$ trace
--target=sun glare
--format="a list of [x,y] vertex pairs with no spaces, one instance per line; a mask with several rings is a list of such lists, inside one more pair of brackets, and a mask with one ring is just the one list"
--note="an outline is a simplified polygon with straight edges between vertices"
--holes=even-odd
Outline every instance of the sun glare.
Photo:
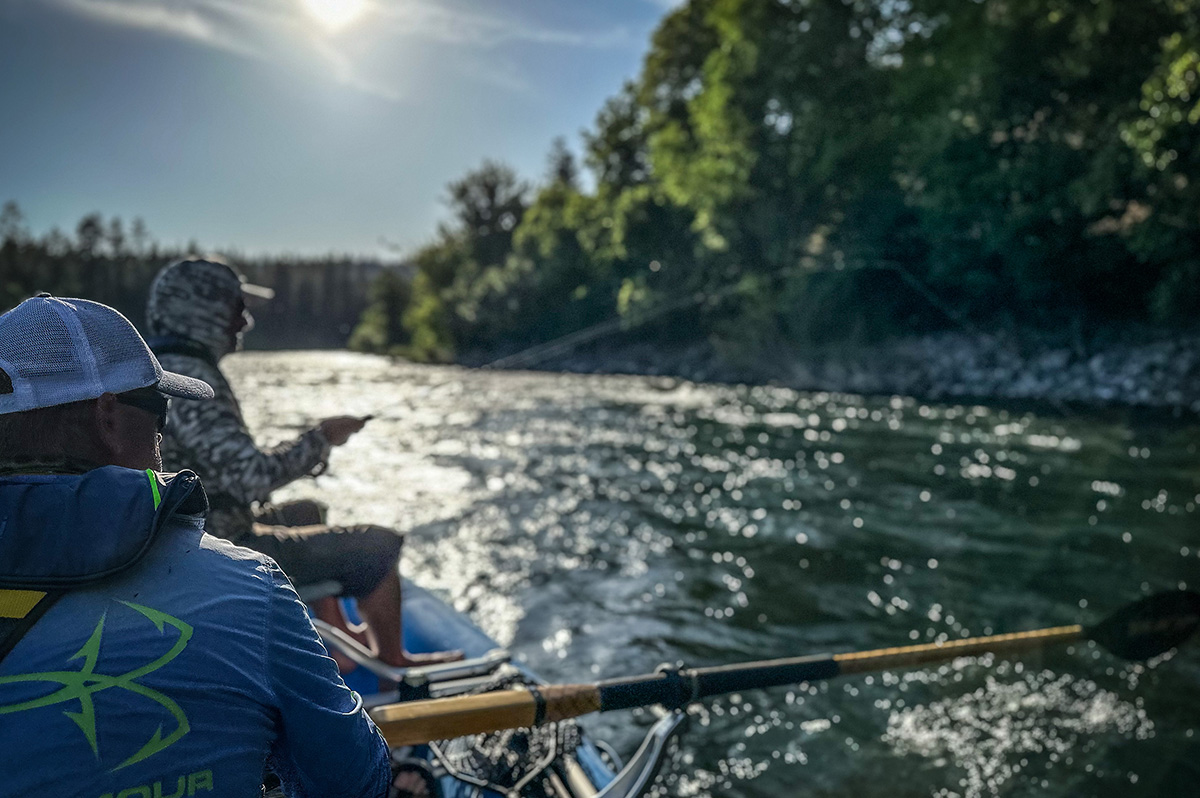
[[337,30],[344,27],[357,19],[367,7],[367,0],[302,0],[302,4],[306,11],[319,23],[328,30]]

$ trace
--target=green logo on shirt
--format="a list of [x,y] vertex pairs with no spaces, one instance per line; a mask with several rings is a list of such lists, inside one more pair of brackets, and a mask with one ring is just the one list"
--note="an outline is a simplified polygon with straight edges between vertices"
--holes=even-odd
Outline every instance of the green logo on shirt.
[[186,647],[193,633],[192,627],[184,622],[154,609],[122,600],[124,605],[136,611],[155,624],[160,633],[165,633],[166,625],[176,629],[179,635],[171,649],[150,663],[120,675],[113,676],[95,672],[106,616],[101,617],[89,639],[70,660],[84,660],[79,671],[65,670],[0,677],[0,685],[24,682],[48,682],[60,684],[61,688],[43,697],[7,705],[0,705],[0,715],[32,710],[64,703],[78,702],[78,711],[63,709],[64,714],[80,728],[96,757],[100,756],[97,739],[96,718],[93,695],[107,689],[118,688],[144,697],[167,709],[174,721],[174,729],[165,733],[161,724],[142,747],[111,770],[116,771],[142,761],[167,748],[187,734],[190,728],[187,718],[177,703],[160,692],[141,684],[137,680],[160,669],[176,658]]

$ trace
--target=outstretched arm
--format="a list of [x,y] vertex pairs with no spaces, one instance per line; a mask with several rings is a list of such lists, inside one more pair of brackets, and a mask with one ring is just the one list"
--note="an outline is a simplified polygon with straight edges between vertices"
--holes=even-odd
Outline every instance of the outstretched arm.
[[172,439],[164,448],[164,457],[180,462],[169,462],[168,467],[189,467],[199,474],[210,492],[224,494],[246,503],[266,501],[274,490],[308,474],[327,460],[332,445],[320,428],[312,429],[296,438],[267,449],[259,448],[247,430],[236,407],[218,393],[218,397],[210,401],[176,401],[172,403],[170,423],[166,432]]
[[223,494],[245,504],[267,500],[273,490],[310,473],[327,460],[331,445],[338,443],[320,428],[311,430],[294,439],[268,449],[261,449],[250,435],[231,387],[219,368],[198,358],[185,355],[168,354],[161,359],[164,368],[205,380],[214,388],[216,398],[206,401],[176,400],[172,402],[163,443],[164,466],[169,470],[192,469],[199,474],[210,494]]

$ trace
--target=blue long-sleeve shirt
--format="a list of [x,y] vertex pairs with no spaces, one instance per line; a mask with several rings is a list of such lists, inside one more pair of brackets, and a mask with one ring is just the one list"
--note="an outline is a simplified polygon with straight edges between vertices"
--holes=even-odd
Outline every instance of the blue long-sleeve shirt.
[[265,765],[280,776],[287,795],[368,798],[387,795],[388,748],[355,694],[344,685],[288,579],[269,558],[203,533],[199,481],[188,473],[173,479],[109,466],[78,475],[0,477],[0,589],[68,589],[0,664],[0,798],[38,795],[108,797],[259,796]]

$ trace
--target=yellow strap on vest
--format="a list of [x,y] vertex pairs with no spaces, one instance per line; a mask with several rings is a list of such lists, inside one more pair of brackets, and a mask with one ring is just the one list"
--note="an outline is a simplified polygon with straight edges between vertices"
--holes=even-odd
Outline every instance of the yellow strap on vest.
[[0,618],[8,618],[19,619],[23,618],[46,596],[46,592],[27,590],[14,590],[0,589]]

